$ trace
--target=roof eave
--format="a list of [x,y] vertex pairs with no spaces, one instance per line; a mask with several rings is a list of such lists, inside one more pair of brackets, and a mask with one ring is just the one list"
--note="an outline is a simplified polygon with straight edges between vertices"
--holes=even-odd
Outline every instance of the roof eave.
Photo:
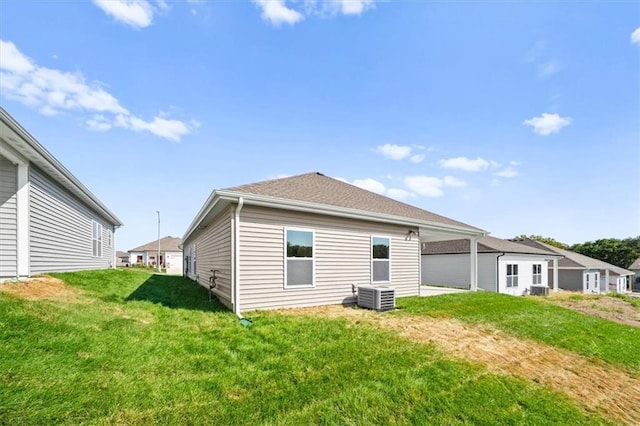
[[236,201],[240,198],[244,199],[245,205],[249,205],[290,210],[363,220],[395,224],[438,231],[478,237],[488,235],[487,231],[472,227],[462,227],[434,222],[425,221],[404,217],[384,214],[323,204],[279,198],[226,190],[215,190],[209,197],[184,235],[183,242],[192,234],[220,200]]
[[[57,175],[53,177],[70,183],[72,187],[76,189],[76,195],[105,218],[109,220],[114,227],[120,227],[124,224],[94,195],[67,169],[52,155],[25,129],[2,108],[0,106],[0,119],[37,154],[39,160],[53,168]],[[36,165],[39,165],[36,161]]]

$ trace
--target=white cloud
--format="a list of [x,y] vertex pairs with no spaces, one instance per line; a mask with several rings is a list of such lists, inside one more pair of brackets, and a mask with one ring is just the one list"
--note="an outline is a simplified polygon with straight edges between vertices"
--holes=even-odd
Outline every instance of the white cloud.
[[517,171],[514,167],[510,166],[500,171],[495,173],[495,176],[506,178],[512,178],[518,176],[518,172]]
[[402,189],[395,188],[391,188],[387,190],[387,195],[392,198],[402,201],[415,196],[413,193]]
[[31,60],[22,54],[13,43],[2,40],[0,40],[0,69],[13,73],[19,73],[17,74],[27,73],[33,70],[34,66]]
[[632,33],[630,39],[631,37],[631,43],[634,44],[640,44],[640,27],[637,27]]
[[145,131],[169,140],[178,141],[199,124],[194,122],[189,125],[181,121],[167,118],[164,114],[160,114],[147,121],[134,115],[121,105],[117,98],[102,88],[99,84],[87,82],[82,74],[66,72],[37,65],[31,60],[20,52],[12,42],[0,40],[0,88],[3,96],[39,110],[43,115],[54,115],[64,111],[77,111],[90,114],[91,118],[85,119],[85,123],[91,130],[106,131],[114,126],[137,131]]
[[[94,4],[116,20],[137,29],[148,27],[152,23],[154,13],[153,8],[147,0],[93,0]],[[161,8],[163,4],[167,7],[165,2],[160,2]]]
[[91,118],[86,121],[87,126],[92,130],[99,131],[106,131],[110,130],[113,126],[110,120],[108,120],[104,115],[98,114]]
[[542,113],[541,116],[532,118],[524,121],[523,124],[532,126],[535,133],[545,136],[559,132],[564,127],[568,126],[572,123],[572,119],[568,117],[562,117],[558,114]]
[[417,154],[410,157],[410,161],[414,163],[419,163],[423,161],[425,159],[425,155],[423,154]]
[[386,190],[385,185],[380,182],[374,179],[370,178],[364,179],[357,179],[353,181],[353,185],[354,185],[363,189],[380,194],[384,194]]
[[484,159],[479,157],[475,159],[470,159],[466,157],[454,157],[456,158],[443,159],[438,162],[442,167],[447,168],[456,169],[465,171],[474,172],[486,170],[490,167],[491,163]]
[[439,197],[443,195],[443,180],[434,177],[422,176],[408,176],[403,179],[405,184],[412,192],[428,197]]
[[278,26],[284,23],[291,25],[296,24],[305,18],[300,12],[286,6],[285,0],[254,0],[252,1],[262,9],[262,19],[269,22],[274,25]]
[[405,158],[411,155],[412,148],[408,146],[403,146],[392,144],[384,144],[376,148],[376,151],[380,153],[386,157],[393,160],[400,160]]
[[463,180],[452,176],[445,176],[443,180],[444,186],[451,187],[463,187],[467,186],[467,182]]
[[330,3],[334,5],[342,14],[349,15],[360,15],[364,11],[375,4],[373,0],[330,0]]
[[538,76],[541,78],[546,78],[550,77],[560,71],[560,65],[555,61],[551,60],[543,63],[538,64]]

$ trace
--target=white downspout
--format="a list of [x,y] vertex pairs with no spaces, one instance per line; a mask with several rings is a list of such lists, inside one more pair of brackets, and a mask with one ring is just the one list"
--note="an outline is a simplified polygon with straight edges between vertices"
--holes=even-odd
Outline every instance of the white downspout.
[[234,266],[233,264],[234,272],[234,312],[239,319],[245,318],[240,314],[240,281],[239,277],[240,269],[239,265],[240,251],[240,226],[239,228],[240,220],[240,212],[244,203],[243,197],[239,197],[237,206],[234,213]]

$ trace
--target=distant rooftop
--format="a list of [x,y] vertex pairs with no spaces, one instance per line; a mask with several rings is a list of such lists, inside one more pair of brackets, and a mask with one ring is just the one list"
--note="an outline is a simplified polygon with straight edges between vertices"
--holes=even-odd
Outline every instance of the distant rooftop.
[[[177,251],[182,251],[181,245],[182,241],[181,238],[167,236],[160,239],[160,251],[170,251],[168,252]],[[137,252],[158,251],[158,239],[130,250],[128,252]]]

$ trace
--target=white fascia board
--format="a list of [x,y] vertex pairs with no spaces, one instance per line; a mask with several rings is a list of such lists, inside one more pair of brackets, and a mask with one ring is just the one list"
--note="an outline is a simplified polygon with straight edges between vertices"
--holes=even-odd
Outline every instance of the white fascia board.
[[360,220],[365,220],[409,226],[419,228],[427,228],[432,231],[462,235],[481,237],[488,234],[488,232],[477,228],[468,228],[427,221],[422,221],[404,217],[377,213],[354,209],[326,205],[322,204],[268,197],[222,190],[224,191],[215,191],[218,196],[225,198],[237,200],[240,196],[244,198],[244,203],[250,205],[299,211],[311,213],[342,217]]
[[37,166],[47,165],[46,169],[52,169],[55,173],[54,178],[68,182],[75,190],[75,195],[77,196],[102,215],[106,219],[110,220],[111,224],[117,226],[123,226],[122,222],[105,206],[67,169],[52,155],[12,117],[0,106],[0,120],[15,136],[21,140],[33,151],[31,154],[18,151],[24,156],[31,159]]
[[187,229],[182,238],[183,245],[187,240],[202,224],[202,223],[216,206],[221,202],[227,201],[232,202],[238,202],[239,197],[220,196],[219,192],[214,190],[210,195],[201,208]]

